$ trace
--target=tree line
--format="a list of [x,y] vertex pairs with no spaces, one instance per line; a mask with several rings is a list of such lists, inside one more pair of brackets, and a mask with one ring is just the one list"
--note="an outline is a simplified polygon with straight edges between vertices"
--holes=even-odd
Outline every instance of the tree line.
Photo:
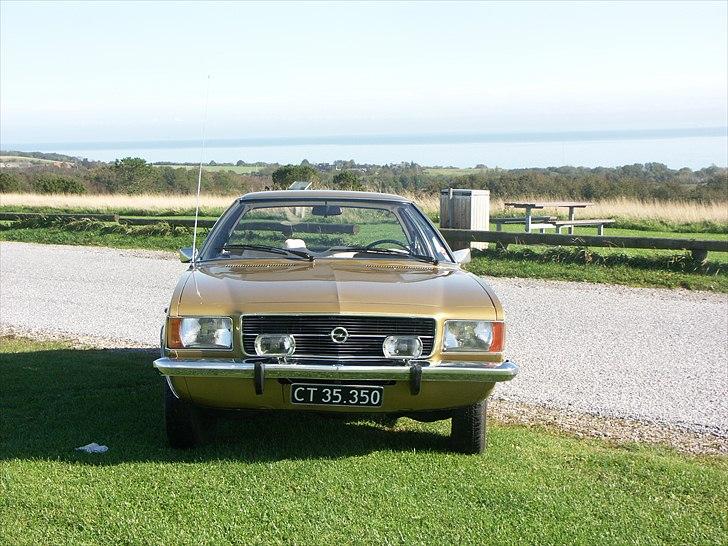
[[[676,170],[659,163],[636,164],[610,168],[563,167],[518,169],[484,168],[462,172],[426,168],[413,163],[380,166],[374,165],[358,166],[353,162],[340,170],[319,168],[306,161],[299,165],[271,166],[253,174],[239,174],[228,170],[203,171],[202,187],[206,193],[223,194],[238,194],[265,189],[286,189],[293,181],[312,181],[315,188],[363,190],[397,193],[405,192],[434,193],[449,187],[457,187],[490,190],[493,197],[507,199],[528,196],[538,196],[543,198],[596,200],[617,197],[656,200],[728,201],[728,169],[713,166],[694,171],[686,168]],[[128,157],[108,163],[76,161],[71,168],[36,165],[22,168],[4,168],[0,173],[0,192],[79,193],[111,193],[136,194],[143,193],[194,194],[197,184],[198,169],[146,163],[144,159]]]

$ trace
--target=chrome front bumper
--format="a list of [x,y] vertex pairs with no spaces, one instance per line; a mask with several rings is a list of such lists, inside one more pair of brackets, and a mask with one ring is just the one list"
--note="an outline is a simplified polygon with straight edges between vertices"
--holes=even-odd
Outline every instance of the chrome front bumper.
[[163,357],[154,361],[154,365],[164,376],[205,377],[226,377],[259,379],[263,373],[266,378],[291,379],[369,380],[380,380],[411,381],[415,375],[418,381],[461,381],[492,382],[508,381],[515,377],[520,369],[515,363],[508,361],[501,363],[445,361],[436,363],[425,361],[417,361],[402,365],[363,365],[269,362],[257,360],[210,359],[202,360],[186,360]]

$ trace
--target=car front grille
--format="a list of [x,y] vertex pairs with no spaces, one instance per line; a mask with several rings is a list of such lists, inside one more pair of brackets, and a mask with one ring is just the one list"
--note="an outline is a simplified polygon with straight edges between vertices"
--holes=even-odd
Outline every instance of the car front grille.
[[[242,319],[242,336],[244,352],[251,355],[255,354],[255,338],[262,333],[294,335],[296,346],[294,356],[312,356],[354,358],[384,358],[382,343],[387,336],[396,335],[420,336],[423,346],[423,356],[431,355],[433,349],[435,333],[435,320],[427,318],[362,316],[328,315],[245,315]],[[348,333],[348,339],[343,343],[335,343],[331,336],[332,331],[337,327],[345,328]]]

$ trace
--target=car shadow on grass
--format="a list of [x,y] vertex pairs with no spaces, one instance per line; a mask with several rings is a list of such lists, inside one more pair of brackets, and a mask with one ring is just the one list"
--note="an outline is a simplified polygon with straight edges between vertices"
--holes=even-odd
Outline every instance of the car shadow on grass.
[[[249,462],[358,456],[378,451],[445,451],[448,439],[417,424],[389,429],[372,422],[350,421],[313,414],[260,413],[234,419],[222,418],[209,442],[192,450],[183,451],[170,449],[166,443],[162,402],[162,379],[151,364],[156,355],[153,351],[59,349],[57,350],[0,352],[0,460],[36,458],[97,464],[117,464],[132,461],[169,461],[240,460]],[[74,449],[92,442],[109,446],[108,453],[95,455],[79,452]]]

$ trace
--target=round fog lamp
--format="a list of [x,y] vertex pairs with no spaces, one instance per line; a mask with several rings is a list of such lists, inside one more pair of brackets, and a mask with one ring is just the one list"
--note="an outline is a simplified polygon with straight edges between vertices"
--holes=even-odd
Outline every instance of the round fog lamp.
[[292,335],[284,334],[259,334],[255,340],[255,350],[257,355],[262,356],[287,356],[293,354],[295,350],[295,340]]
[[383,352],[386,358],[401,359],[418,359],[422,354],[423,347],[421,339],[416,336],[388,336],[383,343]]

